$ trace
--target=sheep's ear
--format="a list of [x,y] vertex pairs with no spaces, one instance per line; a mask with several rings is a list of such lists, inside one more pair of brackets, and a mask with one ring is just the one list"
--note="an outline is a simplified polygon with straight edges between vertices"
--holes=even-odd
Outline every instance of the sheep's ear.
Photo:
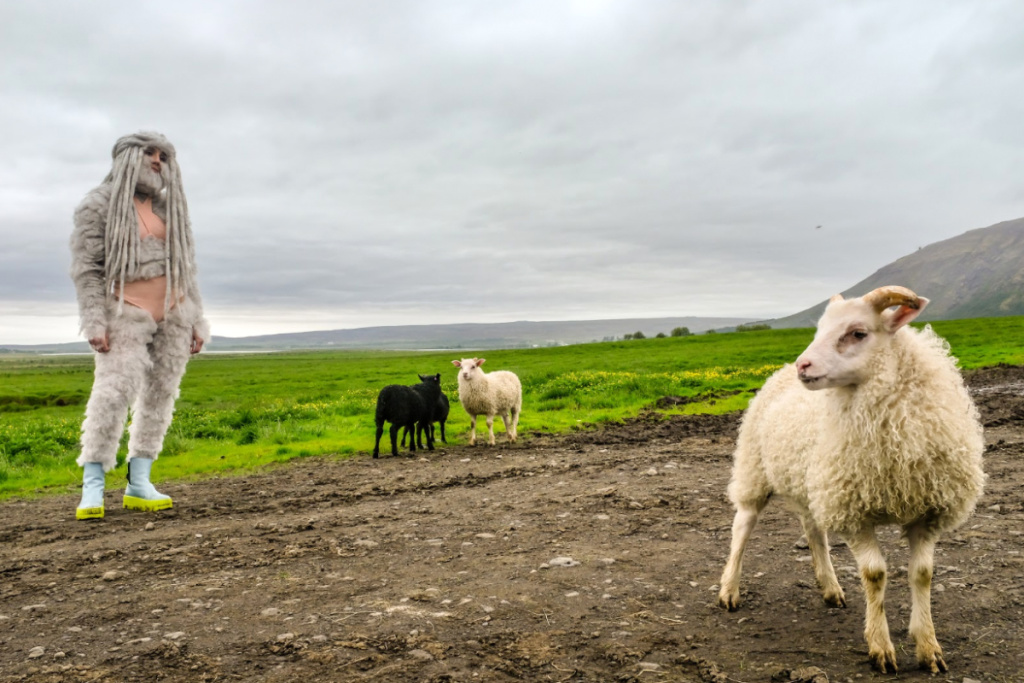
[[924,310],[929,302],[929,298],[919,297],[919,304],[916,309],[905,305],[901,305],[894,309],[883,311],[882,316],[883,327],[889,332],[893,333],[905,325],[917,318]]
[[442,374],[438,373],[434,376],[435,381],[440,382],[441,380],[441,375]]
[[451,360],[452,364],[456,367],[461,367],[461,362],[458,360]]
[[485,363],[485,359],[481,358],[475,360],[478,367],[483,365]]

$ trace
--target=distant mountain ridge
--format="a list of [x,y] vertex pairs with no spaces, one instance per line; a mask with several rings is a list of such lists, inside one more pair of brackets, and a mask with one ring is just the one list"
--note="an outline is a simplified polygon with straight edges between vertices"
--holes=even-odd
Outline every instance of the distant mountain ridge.
[[[694,334],[751,322],[754,318],[698,317],[683,317],[619,319],[573,321],[523,321],[503,323],[475,323],[424,325],[386,326],[266,335],[236,338],[214,336],[208,350],[215,352],[323,349],[493,349],[550,346],[598,341],[611,337],[616,338],[639,331],[650,338],[660,332],[668,335],[675,327],[686,327]],[[90,350],[85,341],[59,344],[23,345],[0,345],[0,352],[84,353]]]
[[[1024,217],[969,231],[959,236],[928,245],[887,265],[841,293],[845,297],[856,297],[884,285],[902,285],[929,299],[930,304],[918,320],[931,320],[1024,315]],[[814,327],[827,304],[827,299],[803,311],[783,318],[765,321],[774,328]]]
[[675,327],[687,327],[693,333],[751,322],[753,318],[712,318],[690,317],[618,319],[573,321],[522,321],[503,323],[468,323],[425,325],[385,326],[259,336],[240,338],[213,337],[213,349],[244,349],[257,350],[265,348],[295,349],[302,348],[447,349],[488,349],[548,346],[591,342],[641,331],[646,336],[653,336],[660,332],[667,334]]

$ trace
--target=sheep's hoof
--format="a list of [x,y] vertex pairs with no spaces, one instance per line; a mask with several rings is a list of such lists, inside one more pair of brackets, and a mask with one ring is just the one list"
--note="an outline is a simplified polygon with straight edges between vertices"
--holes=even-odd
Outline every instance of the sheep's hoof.
[[828,606],[836,608],[845,608],[847,605],[843,591],[840,588],[837,592],[824,594],[824,601]]
[[740,598],[738,592],[734,593],[727,593],[723,591],[719,596],[718,603],[721,608],[724,608],[731,612],[738,610],[740,603]]
[[948,667],[944,661],[940,649],[935,649],[937,650],[929,654],[919,654],[918,659],[919,668],[930,673],[943,673],[948,672]]
[[891,645],[888,645],[886,649],[882,651],[870,651],[869,656],[873,667],[881,673],[896,673],[898,669],[895,652]]

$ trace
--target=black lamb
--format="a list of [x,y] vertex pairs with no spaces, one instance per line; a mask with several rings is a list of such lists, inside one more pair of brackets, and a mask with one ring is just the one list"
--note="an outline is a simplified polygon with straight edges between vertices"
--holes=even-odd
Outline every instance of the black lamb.
[[[445,433],[445,426],[450,410],[449,398],[442,392],[439,395],[432,421],[429,428],[430,438],[436,442],[434,435],[434,422],[439,423],[441,439],[443,443],[447,444]],[[400,446],[405,447],[407,438],[411,432],[407,427],[403,432]],[[420,431],[417,429],[417,446],[423,449]],[[420,376],[422,380],[424,376]]]
[[[441,393],[440,374],[435,375],[420,375],[422,382],[417,386],[390,385],[383,388],[378,395],[375,417],[376,434],[373,458],[379,458],[379,445],[383,432],[384,422],[391,422],[390,437],[393,455],[398,456],[397,438],[399,430],[403,427],[407,430],[419,429],[427,433],[427,449],[433,451],[433,440],[429,427],[434,418],[434,410],[438,403],[438,397]],[[416,443],[410,439],[410,451],[415,452]]]

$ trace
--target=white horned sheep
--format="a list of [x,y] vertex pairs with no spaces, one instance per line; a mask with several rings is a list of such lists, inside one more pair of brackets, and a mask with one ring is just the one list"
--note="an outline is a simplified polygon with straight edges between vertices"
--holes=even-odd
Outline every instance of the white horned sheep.
[[489,445],[495,445],[493,426],[495,415],[500,415],[504,423],[509,441],[514,443],[517,439],[517,428],[522,406],[522,390],[521,383],[517,375],[509,371],[497,371],[485,374],[481,368],[486,360],[482,358],[452,360],[453,365],[460,368],[458,375],[459,396],[462,406],[470,417],[470,445],[476,445],[476,419],[478,415],[485,415],[489,434]]
[[797,360],[774,373],[751,403],[740,427],[728,495],[736,509],[729,557],[720,582],[719,605],[732,611],[740,604],[739,580],[743,552],[760,512],[774,494],[783,498],[799,514],[808,542],[815,574],[827,605],[845,607],[845,598],[829,556],[827,530],[843,536],[855,556],[866,598],[865,636],[872,665],[883,672],[896,672],[897,662],[884,610],[886,562],[874,532],[877,525],[900,524],[910,546],[908,574],[912,595],[909,633],[915,642],[918,666],[933,673],[948,670],[934,632],[930,603],[934,548],[939,534],[961,525],[972,512],[986,480],[982,469],[983,435],[978,414],[946,343],[928,327],[920,332],[907,326],[929,302],[905,287],[882,287],[854,300],[833,296],[819,321],[815,338]]

